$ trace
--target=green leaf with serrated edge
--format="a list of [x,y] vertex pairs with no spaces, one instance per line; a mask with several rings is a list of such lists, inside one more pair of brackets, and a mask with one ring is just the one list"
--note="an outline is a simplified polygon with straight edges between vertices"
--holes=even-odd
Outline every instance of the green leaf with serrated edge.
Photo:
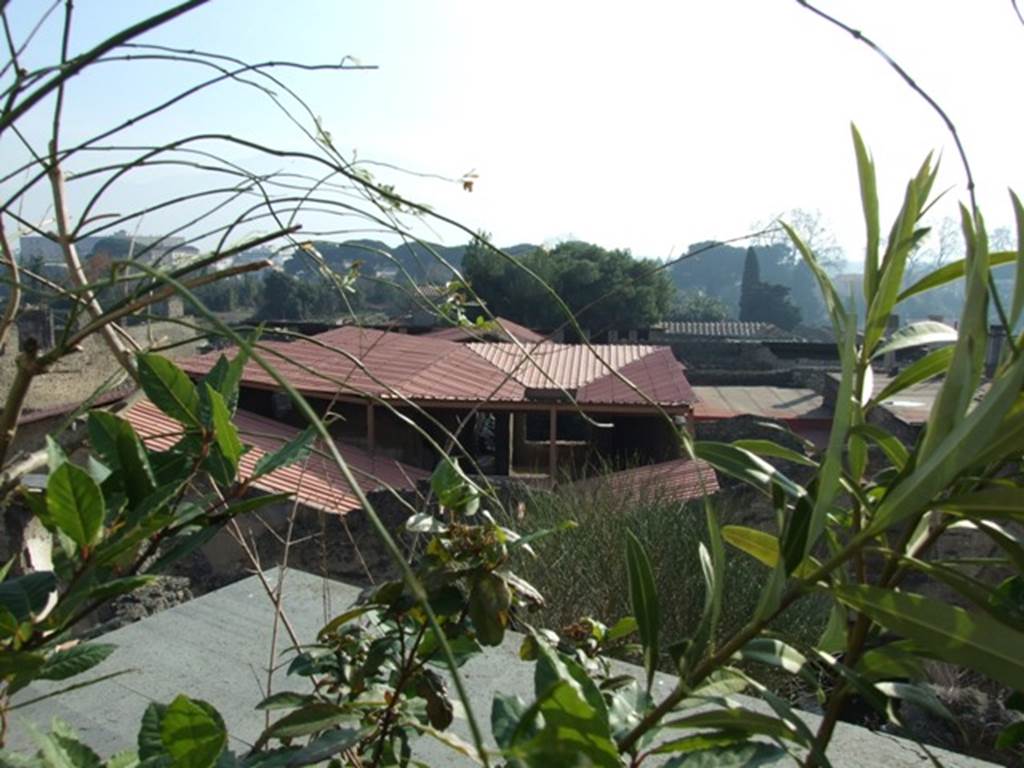
[[880,427],[873,424],[858,424],[850,429],[851,435],[857,435],[867,439],[879,446],[896,469],[901,471],[909,460],[910,454],[905,445],[897,438]]
[[316,433],[312,427],[308,427],[295,438],[273,453],[262,456],[257,462],[251,477],[254,479],[304,459],[309,455]]
[[1024,659],[1019,652],[1024,645],[1024,633],[1016,631],[983,613],[973,614],[955,606],[916,594],[899,592],[865,585],[833,586],[830,591],[846,605],[866,615],[882,626],[913,641],[943,660],[979,671],[1015,689],[1024,689]]
[[13,651],[6,649],[0,655],[0,679],[6,679],[16,675],[29,675],[34,676],[46,661],[45,657],[39,653],[24,651]]
[[105,508],[101,491],[87,472],[69,463],[64,463],[50,475],[47,484],[46,499],[48,514],[53,523],[79,547],[90,547],[98,541],[103,530]]
[[189,377],[170,360],[154,354],[139,353],[137,357],[139,378],[144,392],[151,402],[164,413],[180,423],[195,428],[201,427],[199,416],[200,405],[198,392]]
[[292,712],[274,723],[260,736],[258,744],[266,743],[270,739],[286,739],[304,736],[326,730],[342,723],[357,723],[357,717],[350,712],[336,705],[325,702],[317,702],[303,707]]
[[91,444],[111,469],[117,472],[116,476],[126,492],[133,507],[154,492],[156,481],[143,444],[129,422],[105,411],[93,411],[89,413],[88,426]]
[[305,694],[291,691],[281,691],[273,694],[263,699],[260,703],[256,705],[256,710],[269,710],[294,709],[314,702],[313,696],[309,694]]
[[94,601],[104,601],[114,597],[132,592],[153,582],[157,577],[151,574],[118,578],[103,582],[89,591],[89,598]]
[[778,458],[805,466],[818,467],[817,462],[803,454],[768,440],[758,439],[742,439],[733,441],[732,445],[749,451],[757,455]]
[[798,497],[805,495],[807,490],[752,452],[730,444],[707,441],[699,441],[693,446],[696,456],[710,464],[715,468],[755,487],[769,494],[772,486],[778,487],[791,496]]
[[108,658],[116,649],[116,645],[108,644],[92,643],[94,644],[80,644],[68,649],[56,652],[47,658],[45,663],[36,674],[37,679],[54,680],[63,680],[82,673],[98,665]]
[[223,720],[214,708],[205,702],[191,699],[180,694],[167,707],[160,721],[160,737],[164,748],[173,759],[175,768],[212,768],[227,744],[227,733]]
[[[968,260],[962,259],[947,264],[933,271],[909,287],[900,294],[898,301],[902,302],[918,294],[934,289],[963,278],[967,269]],[[1001,251],[990,254],[989,262],[991,267],[999,266],[1015,262],[1018,257],[1017,251]]]
[[958,334],[956,329],[943,323],[935,321],[920,321],[901,327],[890,336],[889,340],[874,351],[871,358],[877,358],[890,352],[921,346],[936,344],[952,344],[956,342]]
[[51,593],[57,589],[57,580],[54,574],[48,571],[40,571],[9,579],[0,584],[0,605],[12,614],[19,623],[27,620],[44,609],[48,602]]
[[659,658],[659,637],[661,621],[659,602],[650,560],[644,547],[632,531],[626,530],[626,563],[632,613],[636,620],[641,642],[644,649],[644,664],[647,676],[647,689],[650,690]]
[[238,462],[243,452],[243,446],[238,436],[238,430],[231,421],[231,415],[221,394],[205,383],[205,393],[210,404],[212,425],[215,440],[223,455],[229,462],[233,470],[237,471]]
[[161,737],[161,721],[167,709],[167,705],[154,702],[148,705],[143,714],[137,738],[137,743],[140,760],[144,761],[162,756],[168,756]]

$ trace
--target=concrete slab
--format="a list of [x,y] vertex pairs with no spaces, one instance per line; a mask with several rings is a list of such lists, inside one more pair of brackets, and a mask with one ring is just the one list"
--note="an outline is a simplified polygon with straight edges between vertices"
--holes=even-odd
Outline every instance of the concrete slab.
[[[31,749],[29,722],[45,728],[55,715],[75,726],[85,741],[103,755],[134,746],[140,717],[150,701],[168,702],[181,692],[210,702],[222,713],[231,735],[233,749],[243,753],[265,726],[264,714],[252,708],[264,695],[268,666],[277,665],[272,691],[305,690],[302,678],[288,679],[284,673],[290,642],[284,628],[280,626],[275,661],[271,662],[274,609],[256,575],[108,634],[102,640],[116,644],[119,650],[86,677],[93,677],[121,670],[134,670],[128,674],[25,707],[12,713],[7,746],[17,749]],[[952,768],[977,768],[990,764],[938,749],[926,749],[906,740],[845,724],[839,726],[828,754],[837,768],[908,768],[940,764]],[[519,638],[511,635],[504,644],[473,659],[462,669],[473,707],[487,732],[492,697],[495,691],[517,694],[531,701],[533,667],[517,658]],[[357,588],[292,569],[285,574],[284,612],[300,641],[312,640],[321,625],[356,600]],[[415,747],[416,757],[433,766],[472,765],[468,760],[432,741],[421,740]],[[36,684],[17,694],[15,703],[29,701],[60,686]],[[660,674],[655,684],[655,698],[663,697],[673,686],[673,677]],[[453,730],[468,739],[465,717],[458,717]],[[619,664],[623,671],[640,676],[643,671],[633,665]],[[744,703],[754,709],[767,710],[759,702],[747,698]],[[804,718],[813,730],[819,718],[809,714]],[[275,582],[277,571],[267,572],[268,581]]]

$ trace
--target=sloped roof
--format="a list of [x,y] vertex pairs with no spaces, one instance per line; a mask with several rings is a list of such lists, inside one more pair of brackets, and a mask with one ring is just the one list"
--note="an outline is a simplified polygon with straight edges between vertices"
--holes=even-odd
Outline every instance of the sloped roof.
[[698,419],[725,419],[746,415],[779,420],[808,419],[830,421],[832,416],[830,409],[825,406],[823,396],[813,389],[765,386],[708,386],[693,387],[699,399],[694,408],[694,416]]
[[[361,507],[358,499],[334,462],[313,451],[306,459],[276,470],[253,481],[253,486],[267,493],[292,492],[299,504],[334,514],[345,514]],[[386,487],[407,490],[414,488],[418,481],[427,477],[428,473],[393,460],[373,455],[358,447],[336,441],[338,449],[352,470],[363,491],[368,493]],[[239,409],[233,419],[242,441],[249,449],[239,460],[239,476],[244,479],[251,476],[258,461],[266,454],[272,453],[300,434],[297,428]],[[150,449],[167,450],[178,440],[182,432],[182,426],[164,414],[148,400],[142,399],[122,413]]]
[[[419,401],[525,403],[537,396],[536,390],[557,393],[560,387],[574,392],[581,405],[647,405],[648,397],[664,407],[684,406],[696,400],[680,365],[669,348],[637,345],[598,345],[593,352],[584,346],[547,343],[527,346],[529,358],[515,343],[458,343],[427,335],[418,336],[344,326],[304,340],[261,343],[265,356],[295,388],[311,396],[331,397],[338,394]],[[250,362],[245,368],[243,384],[277,390],[277,383],[257,364]],[[217,352],[180,361],[183,368],[194,375],[204,374],[217,362]],[[618,381],[608,365],[629,379],[646,397]]]
[[641,466],[578,481],[572,486],[585,491],[605,491],[619,498],[648,498],[654,500],[683,502],[701,498],[705,493],[714,494],[719,490],[717,475],[712,467],[703,461],[683,458],[650,465]]
[[667,335],[723,338],[752,339],[791,339],[795,337],[771,323],[765,322],[735,321],[673,321],[665,323],[658,329]]
[[524,343],[535,343],[542,342],[545,337],[541,334],[505,318],[498,318],[482,327],[456,327],[444,328],[432,331],[425,335],[435,338],[458,342],[477,341],[506,341],[517,340]]

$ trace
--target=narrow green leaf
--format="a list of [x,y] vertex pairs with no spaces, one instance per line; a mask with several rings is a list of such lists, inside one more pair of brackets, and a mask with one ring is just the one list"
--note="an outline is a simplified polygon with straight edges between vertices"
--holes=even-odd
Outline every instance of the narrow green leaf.
[[358,720],[353,714],[336,705],[325,702],[316,702],[294,711],[272,724],[259,738],[260,745],[271,738],[278,739],[287,739],[304,736],[326,730],[342,723],[354,723]]
[[902,370],[869,402],[865,408],[867,410],[891,398],[895,395],[914,385],[945,373],[948,368],[953,357],[954,347],[946,346],[930,352]]
[[644,649],[644,659],[647,676],[647,690],[651,688],[659,657],[659,636],[661,620],[658,599],[652,567],[646,551],[640,541],[631,531],[627,530],[626,545],[626,560],[632,612],[637,622],[641,642]]
[[714,747],[697,751],[691,751],[684,755],[674,757],[664,764],[664,768],[756,768],[791,761],[789,754],[780,747],[769,744],[748,742],[734,745]]
[[833,284],[819,263],[815,255],[794,229],[783,222],[781,225],[817,280],[821,294],[832,323],[835,338],[840,339],[844,337],[844,329],[847,323],[846,312]]
[[788,495],[797,498],[806,495],[806,490],[770,464],[752,452],[730,444],[707,441],[700,441],[695,444],[694,451],[697,457],[707,462],[717,469],[770,494],[772,485],[778,487]]
[[867,243],[865,254],[864,281],[864,295],[867,305],[873,301],[878,285],[878,265],[880,236],[879,209],[875,168],[873,160],[865,146],[861,136],[855,125],[851,123],[851,129],[855,150],[863,213],[865,222]]
[[[1016,328],[1024,307],[1024,207],[1015,192],[1011,190],[1010,194],[1016,222],[1017,240],[1015,284],[1009,319],[1009,328]],[[991,260],[995,263],[995,255]]]
[[191,699],[180,694],[167,707],[160,722],[160,737],[164,748],[173,759],[175,768],[212,768],[227,744],[227,733],[223,720],[213,707],[205,702]]
[[879,426],[872,424],[859,424],[851,429],[851,434],[860,436],[868,439],[880,447],[897,470],[902,470],[909,459],[909,451],[900,440]]
[[1013,629],[985,614],[972,614],[958,607],[919,595],[864,585],[832,586],[832,593],[846,605],[865,614],[882,626],[917,643],[943,660],[979,671],[1018,690],[1024,690],[1024,658],[1019,651],[1024,645],[1024,634]]
[[933,344],[950,344],[955,343],[958,337],[956,329],[943,323],[935,321],[922,321],[906,325],[895,331],[887,342],[874,351],[872,357],[875,358],[898,350]]
[[46,500],[48,514],[53,523],[79,547],[90,547],[98,541],[102,532],[105,509],[102,492],[86,471],[70,463],[63,463],[50,476],[47,483]]
[[[945,265],[933,271],[903,291],[898,298],[898,303],[919,294],[934,289],[963,278],[967,268],[968,260],[962,259]],[[1003,251],[990,254],[990,266],[994,267],[1015,262],[1018,257],[1017,251]]]
[[155,354],[139,353],[137,359],[140,382],[146,395],[154,405],[166,414],[177,421],[188,426],[199,428],[201,424],[199,418],[199,396],[195,387],[187,375],[170,360]]
[[772,457],[809,467],[818,467],[817,462],[801,453],[768,440],[758,439],[743,439],[734,441],[732,445],[758,455]]
[[269,710],[292,709],[312,703],[315,701],[311,694],[306,694],[290,691],[282,691],[271,695],[263,699],[260,703],[256,705],[256,710]]
[[969,493],[951,497],[939,503],[938,509],[964,515],[1015,519],[1024,521],[1024,489],[1017,485],[994,485]]
[[779,548],[777,538],[769,533],[748,527],[735,525],[722,526],[722,535],[726,542],[748,554],[770,568],[774,568],[778,564],[779,558]]

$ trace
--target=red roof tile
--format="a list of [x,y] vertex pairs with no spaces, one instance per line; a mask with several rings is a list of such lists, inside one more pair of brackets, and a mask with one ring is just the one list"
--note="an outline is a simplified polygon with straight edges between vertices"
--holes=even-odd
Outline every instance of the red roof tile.
[[[645,394],[663,406],[681,406],[696,400],[680,365],[667,348],[641,345],[597,345],[594,352],[584,346],[547,343],[528,345],[530,360],[516,344],[475,343],[461,344],[434,337],[345,327],[293,342],[265,342],[260,345],[266,357],[291,384],[307,395],[331,397],[337,394],[420,401],[520,403],[529,401],[528,389],[557,390],[561,387],[576,391],[580,404],[647,405],[646,399],[618,381],[601,382],[615,378],[608,366],[625,373]],[[256,363],[247,364],[242,382],[250,386],[278,389],[276,382]],[[195,375],[205,374],[216,362],[217,353],[181,360],[181,367]]]
[[[253,481],[252,485],[268,493],[291,492],[299,504],[331,513],[344,514],[360,508],[358,499],[334,462],[314,451],[304,460],[272,472]],[[339,451],[352,470],[363,491],[370,492],[386,487],[407,490],[413,488],[418,481],[427,477],[428,473],[393,460],[373,455],[358,447],[336,442]],[[242,442],[250,448],[242,457],[239,464],[239,473],[242,478],[249,478],[261,456],[274,452],[301,432],[294,427],[238,409],[233,420],[239,431]],[[158,410],[150,401],[142,399],[120,414],[129,421],[149,448],[160,451],[170,448],[182,434],[182,426]]]
[[572,487],[586,491],[606,491],[618,498],[624,499],[628,497],[664,501],[689,501],[701,498],[705,493],[714,494],[719,490],[717,475],[711,466],[702,461],[683,458],[629,469],[575,482]]
[[507,319],[498,317],[494,322],[486,324],[483,328],[469,327],[453,327],[436,330],[426,334],[433,338],[459,342],[476,341],[488,341],[492,340],[503,341],[517,340],[523,343],[536,343],[544,341],[545,337],[541,334]]

